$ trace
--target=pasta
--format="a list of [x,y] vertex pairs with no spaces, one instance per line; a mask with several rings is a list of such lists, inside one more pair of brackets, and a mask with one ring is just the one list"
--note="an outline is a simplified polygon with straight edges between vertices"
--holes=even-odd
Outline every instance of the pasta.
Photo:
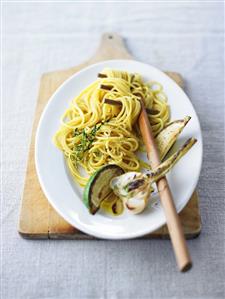
[[147,110],[154,135],[158,134],[169,120],[169,109],[167,103],[167,98],[161,85],[156,82],[145,83],[139,74],[133,74],[126,72],[108,69],[104,69],[99,75],[96,81],[91,84],[72,100],[69,107],[65,112],[61,119],[61,124],[53,139],[55,144],[64,154],[66,161],[74,180],[82,186],[86,184],[88,177],[103,165],[112,163],[120,166],[126,171],[139,171],[145,163],[139,159],[136,153],[141,148],[142,143],[136,123],[141,109],[140,98],[142,99]]

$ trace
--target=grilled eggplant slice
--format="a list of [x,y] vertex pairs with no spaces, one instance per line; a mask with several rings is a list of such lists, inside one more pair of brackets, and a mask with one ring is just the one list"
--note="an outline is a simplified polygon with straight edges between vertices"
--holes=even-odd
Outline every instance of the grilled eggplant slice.
[[87,207],[89,209],[90,213],[94,215],[100,207],[101,203],[112,191],[110,187],[110,181],[115,177],[119,176],[124,173],[123,169],[117,165],[113,164],[110,164],[103,167],[97,171],[90,177],[88,182],[85,187],[83,195],[83,201]]

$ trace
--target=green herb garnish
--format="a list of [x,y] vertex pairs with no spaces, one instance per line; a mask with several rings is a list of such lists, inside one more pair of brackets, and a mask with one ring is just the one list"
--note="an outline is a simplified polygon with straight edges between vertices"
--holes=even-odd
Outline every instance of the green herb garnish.
[[73,136],[75,137],[80,135],[82,133],[80,132],[79,131],[77,127],[74,131]]
[[98,124],[100,125],[95,125],[89,133],[88,134],[84,128],[81,132],[76,128],[74,132],[74,136],[80,136],[80,142],[74,146],[73,155],[75,161],[83,160],[82,159],[85,151],[86,152],[90,148],[95,138],[97,132],[101,127],[104,124],[102,123]]

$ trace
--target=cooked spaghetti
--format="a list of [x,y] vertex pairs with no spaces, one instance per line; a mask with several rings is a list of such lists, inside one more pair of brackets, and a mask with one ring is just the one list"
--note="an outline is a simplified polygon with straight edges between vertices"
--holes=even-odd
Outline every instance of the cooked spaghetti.
[[98,75],[98,79],[86,88],[77,96],[72,101],[69,107],[65,112],[61,119],[61,125],[54,137],[54,143],[64,154],[68,166],[75,181],[84,186],[88,180],[88,176],[104,165],[112,163],[120,166],[126,171],[139,171],[145,163],[138,158],[137,153],[141,146],[142,142],[136,124],[141,108],[140,99],[142,99],[147,110],[154,134],[157,135],[169,120],[169,109],[167,103],[167,98],[161,85],[156,82],[145,83],[139,74],[133,74],[109,69],[105,69]]

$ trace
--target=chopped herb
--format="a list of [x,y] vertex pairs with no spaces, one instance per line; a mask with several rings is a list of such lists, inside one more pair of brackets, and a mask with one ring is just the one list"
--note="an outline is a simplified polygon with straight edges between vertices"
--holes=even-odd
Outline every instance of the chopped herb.
[[77,127],[74,131],[73,137],[74,136],[75,137],[80,135],[82,133],[80,132],[79,131]]
[[77,161],[82,160],[85,151],[86,152],[90,148],[95,138],[97,132],[101,127],[103,123],[98,124],[100,125],[95,125],[89,133],[86,132],[84,128],[80,133],[77,128],[76,130],[75,128],[74,135],[75,136],[80,136],[80,142],[74,146],[73,155],[74,160]]

